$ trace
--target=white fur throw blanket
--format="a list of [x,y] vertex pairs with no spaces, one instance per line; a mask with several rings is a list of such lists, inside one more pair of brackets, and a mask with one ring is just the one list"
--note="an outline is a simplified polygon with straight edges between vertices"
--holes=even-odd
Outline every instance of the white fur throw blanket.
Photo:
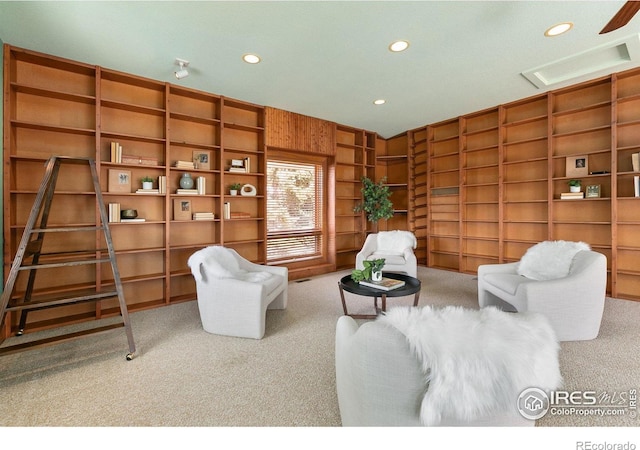
[[573,259],[578,251],[590,250],[590,246],[584,242],[576,242],[560,240],[554,241],[544,241],[533,246],[528,249],[519,262],[517,269],[518,274],[531,279],[538,280],[548,280],[562,278],[566,277],[570,272]]
[[444,417],[468,421],[516,409],[518,395],[527,387],[537,387],[547,392],[562,386],[558,356],[559,346],[554,332],[546,318],[539,313],[508,313],[493,307],[487,307],[478,311],[452,306],[438,309],[427,306],[423,308],[401,307],[393,308],[377,319],[396,328],[405,335],[412,350],[420,361],[429,386],[421,403],[420,419],[425,426],[438,425]]
[[239,260],[240,256],[233,250],[220,246],[210,246],[196,252],[190,256],[187,263],[191,270],[193,275],[197,282],[203,281],[208,283],[213,279],[237,279],[250,282],[262,282],[270,278],[272,274],[265,271],[248,271],[242,268]]

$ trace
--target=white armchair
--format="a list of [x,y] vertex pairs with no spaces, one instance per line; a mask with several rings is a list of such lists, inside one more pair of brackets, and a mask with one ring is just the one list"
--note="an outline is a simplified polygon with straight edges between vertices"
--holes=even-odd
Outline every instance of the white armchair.
[[288,268],[259,265],[242,258],[235,250],[219,246],[210,246],[196,252],[189,258],[188,264],[196,281],[198,306],[203,327],[209,333],[247,338],[262,339],[265,333],[266,309],[285,309],[287,305]]
[[383,231],[368,235],[361,250],[356,256],[356,269],[362,270],[364,267],[363,260],[369,260],[383,258],[385,259],[384,271],[395,272],[403,272],[413,277],[417,277],[417,259],[413,251],[417,246],[417,241],[415,236],[411,231],[394,230],[392,231]]
[[[573,341],[594,339],[598,335],[604,308],[607,278],[607,263],[605,255],[590,250],[586,244],[561,241],[546,241],[530,248],[519,262],[503,264],[482,265],[478,267],[478,301],[480,307],[495,306],[508,311],[532,311],[541,313],[547,316],[560,341]],[[562,258],[559,251],[567,251]]]

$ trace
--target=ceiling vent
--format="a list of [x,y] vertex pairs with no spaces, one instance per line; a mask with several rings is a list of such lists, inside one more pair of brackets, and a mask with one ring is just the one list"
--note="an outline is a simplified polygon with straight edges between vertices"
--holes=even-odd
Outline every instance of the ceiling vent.
[[551,63],[522,72],[523,76],[539,89],[555,86],[569,81],[573,83],[583,81],[640,65],[640,34],[635,34],[624,39],[609,43],[575,55],[557,60]]

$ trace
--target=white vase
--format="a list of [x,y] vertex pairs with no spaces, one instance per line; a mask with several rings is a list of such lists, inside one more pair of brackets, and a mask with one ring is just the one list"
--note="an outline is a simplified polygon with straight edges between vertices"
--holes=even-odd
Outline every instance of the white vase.
[[579,186],[570,186],[570,192],[580,192],[581,187]]
[[144,181],[146,182],[142,182],[142,188],[145,189],[153,189],[153,182],[148,182]]
[[381,281],[382,279],[382,271],[376,271],[372,272],[372,281]]
[[237,190],[230,190],[230,195],[235,196],[239,193],[238,192]]

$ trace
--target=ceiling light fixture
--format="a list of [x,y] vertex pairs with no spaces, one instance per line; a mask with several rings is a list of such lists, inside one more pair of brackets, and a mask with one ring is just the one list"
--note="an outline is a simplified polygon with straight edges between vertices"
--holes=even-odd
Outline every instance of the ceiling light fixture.
[[399,40],[394,42],[389,45],[389,50],[393,52],[400,52],[406,50],[409,46],[409,42],[404,40]]
[[376,105],[380,105],[385,104],[386,101],[383,99],[378,99],[373,102]]
[[555,25],[546,30],[544,34],[547,37],[554,37],[567,32],[573,27],[573,23],[569,22],[564,22]]
[[260,62],[261,60],[262,59],[258,56],[254,54],[246,54],[242,57],[245,62],[251,64],[256,64]]
[[175,76],[177,79],[181,79],[187,77],[189,74],[188,70],[185,68],[189,65],[189,61],[178,58],[176,58],[176,64],[180,65],[179,66],[179,70],[175,71]]

